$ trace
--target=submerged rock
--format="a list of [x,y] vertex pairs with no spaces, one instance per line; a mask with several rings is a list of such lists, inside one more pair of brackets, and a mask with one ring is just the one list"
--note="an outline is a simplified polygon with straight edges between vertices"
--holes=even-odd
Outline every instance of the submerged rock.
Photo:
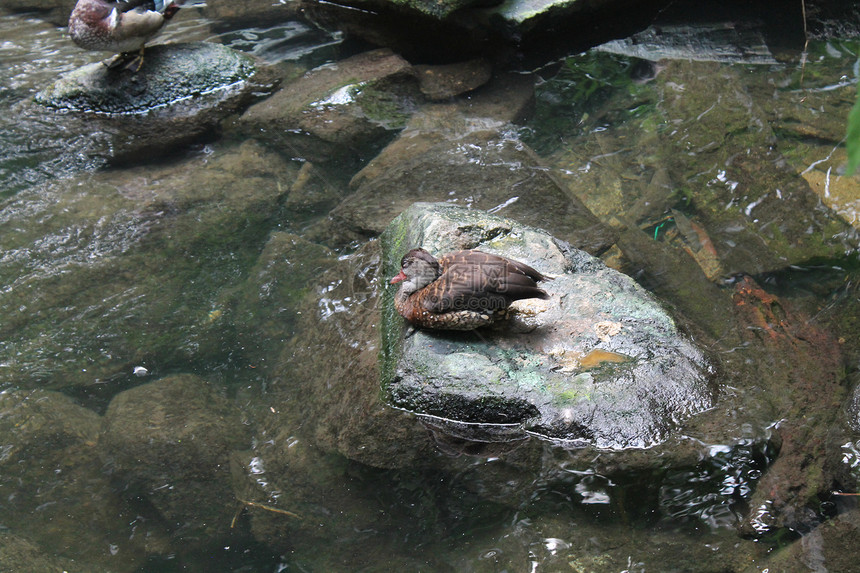
[[[432,446],[425,427],[412,415],[390,407],[381,400],[379,390],[379,316],[377,312],[381,280],[379,241],[370,241],[355,253],[331,262],[325,272],[308,283],[312,287],[296,310],[294,333],[281,347],[280,352],[269,354],[269,400],[273,415],[265,417],[261,426],[265,439],[278,444],[288,443],[297,435],[308,438],[313,445],[327,452],[337,452],[348,458],[373,467],[404,468],[423,464],[432,454]],[[273,463],[284,463],[277,460],[280,448],[275,448]]]
[[[823,203],[789,162],[798,151],[780,151],[789,141],[822,140],[821,133],[797,133],[793,138],[779,139],[789,125],[823,124],[822,112],[798,114],[799,108],[820,109],[791,85],[774,90],[772,76],[752,72],[741,74],[738,69],[713,62],[667,61],[655,80],[645,85],[636,83],[634,62],[611,55],[595,52],[569,59],[556,78],[545,83],[537,97],[539,104],[532,127],[546,136],[541,141],[529,140],[564,183],[602,222],[637,232],[640,228],[655,239],[691,256],[709,280],[719,282],[742,273],[755,274],[778,271],[792,265],[806,265],[810,261],[839,260],[857,248],[857,232]],[[681,305],[698,297],[698,289],[685,289],[665,298]],[[835,141],[820,145],[827,152],[806,158],[810,167],[839,144]],[[635,159],[625,153],[605,154],[608,149],[649,150]],[[827,168],[817,179],[835,194],[836,168],[832,178],[825,180]],[[579,132],[571,144],[557,145],[558,138],[570,138],[572,129]],[[648,270],[648,279],[673,280],[673,275],[659,276]],[[635,253],[624,254],[636,264]],[[606,131],[600,125],[614,125],[614,129]],[[606,84],[616,86],[603,92]]]
[[111,147],[103,153],[118,160],[142,152],[152,155],[162,155],[179,145],[198,139],[217,127],[226,116],[246,106],[260,92],[271,88],[273,81],[268,72],[262,72],[251,57],[219,44],[202,42],[198,43],[156,45],[147,49],[142,68],[137,72],[127,69],[109,69],[99,61],[70,72],[36,95],[35,101],[39,104],[66,114],[73,127],[75,119],[84,123],[76,127],[90,132],[102,131],[110,135]]
[[68,24],[69,16],[75,5],[77,0],[9,0],[4,2],[0,10],[12,13],[24,13],[31,12],[39,15],[41,18],[58,26],[64,26]]
[[686,25],[664,25],[652,27],[626,38],[613,40],[598,46],[596,50],[625,55],[652,61],[667,59],[677,59],[699,61],[714,61],[730,63],[761,64],[771,65],[777,63],[766,43],[762,30],[743,23],[724,22]]
[[[0,382],[24,388],[63,388],[86,400],[87,405],[105,404],[118,392],[140,382],[133,374],[135,366],[167,372],[221,359],[230,342],[234,289],[262,251],[286,190],[294,179],[297,168],[251,140],[179,162],[87,174],[26,189],[0,203],[0,246],[4,251],[0,280],[9,286],[0,296],[0,340]],[[39,298],[22,306],[22,292],[39,292]]]
[[356,175],[357,189],[330,213],[340,231],[348,230],[359,236],[372,236],[382,232],[393,217],[416,201],[427,200],[456,202],[467,206],[504,214],[530,224],[544,226],[556,235],[580,248],[596,253],[604,252],[614,240],[611,232],[547,170],[533,151],[517,139],[489,131],[478,131],[454,138],[434,142],[432,137],[420,133],[400,161],[379,167],[373,166],[374,175],[365,175],[363,171]]
[[[3,501],[0,510],[0,548],[0,571],[36,571],[63,570],[47,566],[48,557],[40,554],[32,544],[60,551],[66,562],[85,569],[131,572],[139,568],[146,552],[145,544],[154,550],[155,537],[148,541],[149,525],[144,525],[136,538],[123,514],[124,508],[107,475],[102,470],[97,446],[102,420],[96,413],[80,406],[67,396],[56,392],[42,391],[0,391],[0,435],[4,436],[0,450],[0,495]],[[24,538],[8,539],[8,532]],[[80,543],[81,538],[88,539],[87,543]]]
[[232,490],[229,458],[232,450],[244,446],[247,438],[237,410],[206,381],[192,375],[177,375],[142,385],[118,394],[111,402],[105,415],[105,428],[101,441],[113,472],[129,484],[128,495],[141,495],[152,505],[167,522],[183,524],[183,535],[187,540],[224,530],[236,508]]
[[491,79],[492,67],[489,62],[481,58],[454,64],[431,66],[427,65],[415,66],[415,73],[419,80],[422,93],[432,100],[444,100],[473,90],[485,84]]
[[552,295],[549,301],[530,300],[514,303],[512,319],[493,328],[469,333],[419,332],[403,338],[403,321],[393,309],[393,288],[382,297],[383,388],[392,405],[421,414],[476,424],[510,424],[512,433],[525,432],[606,448],[646,447],[661,442],[678,423],[710,407],[715,399],[709,381],[712,371],[706,356],[685,337],[659,303],[635,282],[582,251],[573,250],[545,232],[481,212],[446,204],[417,203],[398,216],[382,235],[384,267],[394,275],[403,252],[418,245],[438,254],[457,249],[476,248],[525,262],[554,279],[541,285]]
[[237,332],[237,339],[249,360],[262,372],[270,372],[277,361],[271,360],[271,341],[280,341],[290,336],[300,315],[297,311],[300,303],[312,289],[313,282],[336,257],[327,249],[291,233],[274,232],[265,245],[256,263],[250,270],[247,278],[238,288],[235,298],[235,310],[233,314],[233,326]]
[[845,390],[844,361],[839,343],[833,334],[802,313],[795,311],[790,303],[766,291],[748,276],[736,283],[733,298],[743,343],[755,350],[746,353],[744,366],[765,391],[759,399],[772,408],[776,419],[771,440],[779,453],[762,477],[749,501],[750,512],[739,525],[740,532],[749,536],[760,536],[780,528],[797,532],[808,532],[823,518],[821,501],[829,496],[835,484],[844,482],[844,469],[838,460],[843,439],[840,429]]
[[363,154],[402,128],[414,98],[420,96],[408,62],[389,50],[380,49],[363,53],[338,62],[318,67],[286,85],[270,98],[251,107],[235,124],[240,136],[254,137],[284,151],[291,157],[299,157],[322,163]]
[[72,564],[74,560],[67,558],[61,558],[50,554],[28,539],[10,533],[6,531],[0,531],[0,570],[7,571],[65,571],[73,568]]

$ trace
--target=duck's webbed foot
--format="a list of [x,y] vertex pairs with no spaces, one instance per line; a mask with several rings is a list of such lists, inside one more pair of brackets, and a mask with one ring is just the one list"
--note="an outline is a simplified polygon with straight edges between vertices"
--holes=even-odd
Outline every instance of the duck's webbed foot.
[[137,73],[142,67],[144,59],[144,47],[141,47],[139,51],[135,52],[124,52],[116,55],[109,60],[102,62],[109,70],[128,70]]

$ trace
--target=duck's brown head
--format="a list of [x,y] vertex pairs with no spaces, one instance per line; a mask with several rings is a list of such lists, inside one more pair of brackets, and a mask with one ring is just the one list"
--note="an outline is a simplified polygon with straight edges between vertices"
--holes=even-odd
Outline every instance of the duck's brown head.
[[401,269],[399,273],[390,280],[390,284],[394,284],[402,282],[401,291],[406,294],[410,294],[423,288],[437,279],[440,274],[440,266],[436,259],[426,251],[420,248],[416,248],[409,251],[401,260]]

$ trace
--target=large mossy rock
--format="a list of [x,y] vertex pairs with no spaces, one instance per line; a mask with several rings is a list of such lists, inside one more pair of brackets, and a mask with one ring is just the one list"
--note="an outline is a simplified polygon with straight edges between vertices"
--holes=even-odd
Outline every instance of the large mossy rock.
[[678,423],[712,406],[711,368],[705,356],[679,329],[657,301],[629,277],[609,268],[594,257],[568,247],[545,232],[478,211],[446,204],[416,203],[396,218],[382,235],[383,268],[393,276],[399,267],[399,259],[409,248],[421,246],[436,254],[463,248],[477,248],[525,262],[554,279],[543,285],[552,297],[549,301],[533,300],[515,302],[512,319],[487,330],[463,333],[419,331],[404,338],[404,321],[393,308],[393,287],[382,297],[383,388],[392,405],[421,414],[476,424],[507,424],[514,433],[521,431],[606,448],[646,447],[661,442]]

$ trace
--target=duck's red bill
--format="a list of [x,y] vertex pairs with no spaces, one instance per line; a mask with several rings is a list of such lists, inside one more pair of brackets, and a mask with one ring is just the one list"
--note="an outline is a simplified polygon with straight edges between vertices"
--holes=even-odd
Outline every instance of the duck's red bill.
[[402,270],[397,274],[397,275],[390,280],[390,284],[395,284],[402,281],[406,279],[407,277]]

